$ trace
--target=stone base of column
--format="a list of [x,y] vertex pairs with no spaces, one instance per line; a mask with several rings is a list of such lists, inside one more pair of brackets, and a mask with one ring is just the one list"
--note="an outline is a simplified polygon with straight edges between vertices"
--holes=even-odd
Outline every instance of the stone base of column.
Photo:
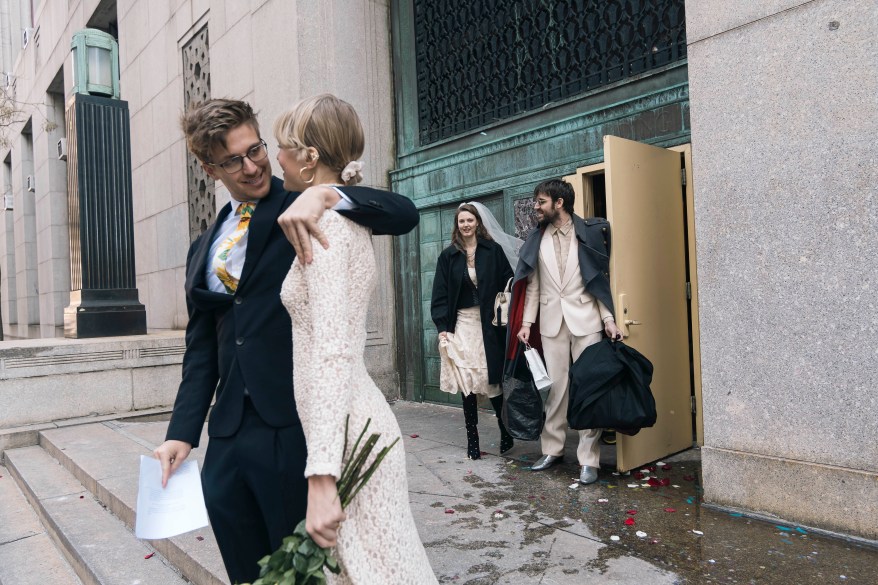
[[64,335],[68,338],[89,338],[147,334],[145,307],[139,302],[137,289],[101,289],[99,290],[78,290],[70,292],[70,304],[64,309]]

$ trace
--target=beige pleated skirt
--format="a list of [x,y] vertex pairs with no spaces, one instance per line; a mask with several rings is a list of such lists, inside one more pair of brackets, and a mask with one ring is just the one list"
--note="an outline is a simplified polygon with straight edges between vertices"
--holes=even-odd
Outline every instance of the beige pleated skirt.
[[472,393],[493,397],[500,395],[502,391],[499,384],[489,384],[486,356],[481,327],[480,308],[476,306],[458,311],[455,332],[447,334],[447,341],[439,341],[439,352],[441,361],[440,374],[440,390],[454,394],[460,392],[467,396]]

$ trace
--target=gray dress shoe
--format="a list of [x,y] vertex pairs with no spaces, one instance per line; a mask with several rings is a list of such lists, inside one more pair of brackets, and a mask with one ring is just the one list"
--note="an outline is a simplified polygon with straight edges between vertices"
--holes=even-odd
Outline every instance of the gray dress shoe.
[[540,459],[537,460],[535,464],[531,466],[531,471],[541,471],[547,469],[562,460],[562,456],[543,455]]
[[598,477],[598,468],[586,465],[582,465],[579,480],[580,483],[585,485],[593,483],[597,481]]

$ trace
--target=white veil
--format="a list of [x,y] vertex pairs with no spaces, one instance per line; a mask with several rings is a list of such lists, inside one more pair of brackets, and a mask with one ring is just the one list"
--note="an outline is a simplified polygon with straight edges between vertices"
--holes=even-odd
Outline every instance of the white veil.
[[481,218],[482,224],[494,241],[500,245],[510,263],[513,272],[516,270],[519,258],[519,251],[524,242],[523,240],[505,233],[495,217],[487,207],[481,203],[469,201],[465,203],[475,207]]

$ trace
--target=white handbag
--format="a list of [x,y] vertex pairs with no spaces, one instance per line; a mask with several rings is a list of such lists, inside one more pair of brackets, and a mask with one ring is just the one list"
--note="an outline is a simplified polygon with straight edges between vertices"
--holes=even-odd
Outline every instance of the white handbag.
[[510,278],[504,290],[497,293],[495,298],[492,325],[497,326],[506,326],[508,322],[510,303],[511,305],[511,294],[512,278]]
[[547,393],[553,383],[549,377],[541,356],[538,351],[529,345],[526,345],[524,355],[535,385],[538,390],[542,393]]

